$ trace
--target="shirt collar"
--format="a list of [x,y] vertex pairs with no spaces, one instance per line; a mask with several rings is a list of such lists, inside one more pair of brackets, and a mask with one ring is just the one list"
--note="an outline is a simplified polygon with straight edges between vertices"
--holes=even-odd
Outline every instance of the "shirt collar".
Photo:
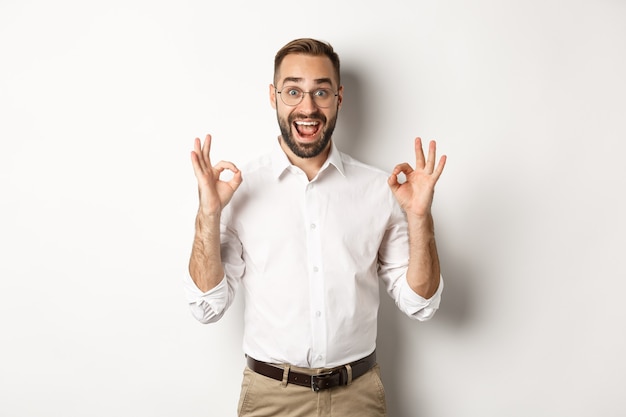
[[[292,165],[287,156],[280,146],[280,139],[279,139],[271,154],[272,171],[275,178],[278,178]],[[319,172],[322,172],[330,166],[334,166],[341,175],[345,176],[344,167],[340,151],[336,147],[333,141],[331,140],[330,150],[328,158],[322,166]]]

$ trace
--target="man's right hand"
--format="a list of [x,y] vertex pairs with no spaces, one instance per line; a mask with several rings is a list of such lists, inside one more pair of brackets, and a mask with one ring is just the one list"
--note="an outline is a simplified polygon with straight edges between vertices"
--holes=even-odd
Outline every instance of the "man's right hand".
[[[231,199],[234,193],[242,182],[242,176],[241,172],[233,163],[225,161],[220,161],[214,166],[211,165],[210,157],[211,135],[207,134],[204,143],[201,147],[201,139],[195,138],[194,145],[194,149],[191,153],[191,159],[195,175],[197,179],[198,183],[200,211],[206,215],[219,215],[223,209]],[[228,170],[233,173],[233,177],[228,181],[220,180],[220,175],[224,170]]]

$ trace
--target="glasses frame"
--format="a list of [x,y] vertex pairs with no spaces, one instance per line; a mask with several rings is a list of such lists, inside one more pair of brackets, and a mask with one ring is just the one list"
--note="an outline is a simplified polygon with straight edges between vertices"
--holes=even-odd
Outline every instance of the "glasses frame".
[[[311,91],[304,91],[296,86],[291,86],[283,87],[281,91],[278,90],[276,86],[274,86],[276,93],[280,95],[282,101],[286,106],[293,107],[297,106],[302,103],[306,94],[309,94],[311,98],[315,105],[321,108],[327,108],[332,107],[330,103],[326,106],[321,105],[317,102],[315,97],[313,94],[317,91],[322,90],[326,90],[331,92],[333,97],[338,97],[339,93],[338,91],[333,91],[332,89],[323,87],[315,89]],[[302,93],[300,100],[295,104],[287,104],[283,98],[282,93],[286,88],[291,88],[300,90]]]

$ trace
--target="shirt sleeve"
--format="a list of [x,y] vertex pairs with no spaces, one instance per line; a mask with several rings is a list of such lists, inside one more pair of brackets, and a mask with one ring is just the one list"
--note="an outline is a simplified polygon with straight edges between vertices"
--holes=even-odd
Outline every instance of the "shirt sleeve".
[[199,321],[206,324],[218,321],[223,315],[230,304],[230,298],[228,281],[225,276],[218,285],[207,292],[203,292],[198,288],[189,275],[186,275],[184,281],[184,289],[186,298],[189,304],[190,310],[193,316]]
[[394,300],[398,308],[410,318],[422,321],[428,320],[433,317],[440,304],[443,287],[443,279],[440,274],[440,282],[436,292],[431,298],[426,299],[415,293],[409,285],[406,277],[409,260],[409,245],[408,226],[405,215],[399,207],[394,205],[387,230],[379,250],[378,271],[379,278],[383,281],[387,292]]
[[426,299],[413,291],[409,285],[406,279],[401,280],[400,284],[399,299],[398,303],[400,308],[409,316],[420,321],[425,321],[430,319],[434,315],[440,304],[442,291],[444,286],[443,279],[440,274],[439,286],[435,294],[431,298]]
[[[245,267],[242,257],[242,248],[241,243],[235,234],[222,221],[221,226],[221,246],[222,264],[224,269],[225,275],[217,286],[206,292],[202,292],[196,285],[190,276],[186,275],[184,279],[184,290],[192,315],[199,321],[206,324],[215,322],[219,320],[229,308],[233,301]],[[225,210],[222,215],[222,220],[228,217],[229,210]]]

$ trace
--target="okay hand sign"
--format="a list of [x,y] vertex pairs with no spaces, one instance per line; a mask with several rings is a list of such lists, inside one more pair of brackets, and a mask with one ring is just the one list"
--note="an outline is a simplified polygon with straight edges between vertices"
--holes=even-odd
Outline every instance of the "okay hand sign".
[[[446,160],[446,155],[441,157],[435,168],[436,150],[436,144],[434,140],[429,142],[428,158],[425,158],[422,146],[421,138],[415,138],[415,154],[416,160],[414,169],[407,163],[403,163],[396,165],[389,178],[388,183],[394,195],[405,212],[409,215],[413,215],[422,217],[430,214],[434,193],[434,188],[444,168]],[[398,176],[401,172],[405,175],[406,181],[401,184],[398,180]]]
[[[195,175],[198,181],[198,185],[200,204],[200,210],[209,215],[220,214],[222,209],[226,206],[241,183],[243,178],[241,172],[232,162],[221,161],[212,167],[210,159],[211,136],[207,134],[203,145],[197,137],[194,142],[194,149],[191,153],[191,159]],[[224,170],[228,170],[233,173],[233,177],[228,181],[220,180],[220,175]]]

